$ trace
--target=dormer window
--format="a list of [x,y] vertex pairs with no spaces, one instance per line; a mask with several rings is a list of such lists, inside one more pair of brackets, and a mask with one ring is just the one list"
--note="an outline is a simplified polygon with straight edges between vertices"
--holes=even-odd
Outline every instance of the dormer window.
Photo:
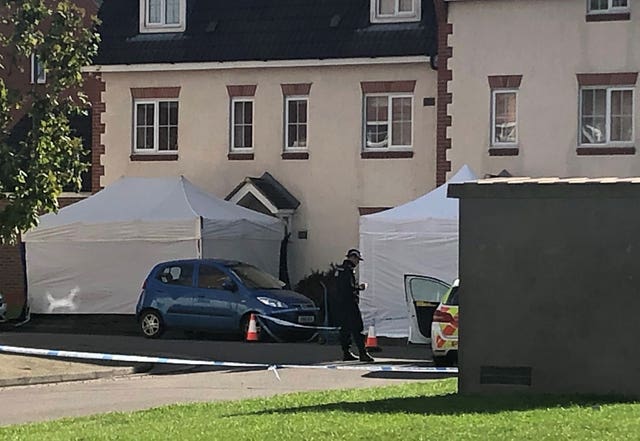
[[186,0],[140,0],[140,32],[183,32],[186,27]]
[[419,21],[421,16],[421,0],[371,0],[371,23],[402,22]]

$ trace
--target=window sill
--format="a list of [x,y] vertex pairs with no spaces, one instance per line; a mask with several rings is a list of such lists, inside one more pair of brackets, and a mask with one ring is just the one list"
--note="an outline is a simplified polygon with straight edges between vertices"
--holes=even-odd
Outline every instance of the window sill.
[[305,160],[309,159],[309,153],[305,151],[306,152],[294,152],[290,151],[288,152],[283,152],[282,155],[282,159],[287,160]]
[[413,151],[361,151],[361,159],[404,159],[413,158],[414,154]]
[[489,156],[518,156],[519,154],[519,148],[517,147],[492,147],[490,148],[489,149]]
[[234,152],[236,153],[229,153],[228,156],[228,160],[238,161],[245,160],[254,160],[254,153],[240,153]]
[[416,22],[420,22],[420,16],[416,13],[417,14],[405,15],[406,16],[398,15],[393,15],[383,16],[375,15],[371,17],[371,23],[374,24],[402,23]]
[[129,157],[131,161],[178,161],[178,154],[133,154]]
[[630,12],[624,12],[622,13],[592,13],[586,15],[586,22],[595,22],[618,21],[630,21]]
[[140,33],[181,33],[185,32],[186,27],[184,23],[178,24],[154,24],[150,25],[148,24],[144,24],[140,25],[139,29]]
[[617,155],[635,155],[636,151],[635,146],[629,146],[627,147],[578,147],[576,151],[578,156],[594,156]]

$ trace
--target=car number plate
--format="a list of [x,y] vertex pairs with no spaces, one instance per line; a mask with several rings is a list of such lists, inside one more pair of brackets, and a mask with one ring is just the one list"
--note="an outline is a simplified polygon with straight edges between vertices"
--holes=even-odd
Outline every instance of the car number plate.
[[298,322],[301,323],[312,323],[315,321],[315,317],[313,316],[299,316],[298,318]]

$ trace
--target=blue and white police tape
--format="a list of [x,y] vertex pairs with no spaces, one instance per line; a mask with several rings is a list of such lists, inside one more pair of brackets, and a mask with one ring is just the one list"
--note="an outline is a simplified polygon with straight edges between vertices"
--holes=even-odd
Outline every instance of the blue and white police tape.
[[327,330],[336,331],[340,329],[339,327],[330,327],[318,326],[304,325],[287,321],[270,316],[259,314],[256,316],[261,319],[265,319],[276,324],[283,326],[297,328],[305,329],[322,330]]
[[239,368],[260,368],[273,371],[278,379],[280,379],[277,369],[318,369],[341,370],[350,370],[374,372],[394,372],[436,374],[458,374],[458,368],[452,367],[428,367],[388,365],[340,365],[336,364],[326,365],[275,364],[198,360],[175,358],[117,354],[71,351],[34,348],[0,345],[0,352],[6,353],[86,360],[112,361],[137,363],[160,364]]

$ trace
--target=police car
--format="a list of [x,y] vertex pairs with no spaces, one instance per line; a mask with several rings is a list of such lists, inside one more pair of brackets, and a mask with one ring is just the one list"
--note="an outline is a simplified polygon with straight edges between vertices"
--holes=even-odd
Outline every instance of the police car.
[[434,313],[432,322],[431,333],[431,341],[434,363],[438,366],[445,366],[453,364],[457,361],[458,343],[458,328],[459,306],[458,298],[459,280],[455,280],[449,289],[442,298],[441,302]]

